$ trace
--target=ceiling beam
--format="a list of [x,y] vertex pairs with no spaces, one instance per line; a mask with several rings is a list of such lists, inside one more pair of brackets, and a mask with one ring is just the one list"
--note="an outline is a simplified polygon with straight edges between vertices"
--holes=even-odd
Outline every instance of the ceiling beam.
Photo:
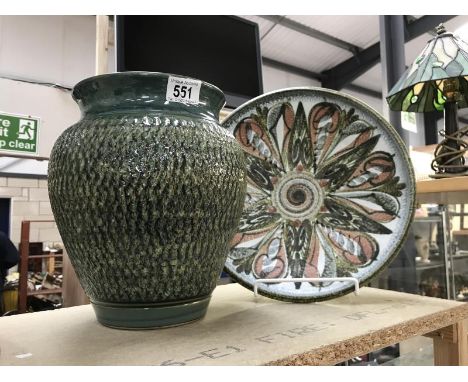
[[[323,77],[322,84],[323,87],[339,90],[366,72],[380,61],[380,42],[378,42],[363,50],[354,56],[330,69],[321,73]],[[453,15],[434,16],[423,16],[407,25],[407,34],[405,34],[405,43],[429,31],[434,28],[440,23],[442,23],[456,16]]]
[[314,72],[301,68],[282,62],[263,56],[262,59],[263,64],[274,68],[295,74],[320,81],[322,80],[322,74]]
[[[266,57],[262,57],[263,64],[268,66],[304,77],[309,78],[316,80],[321,81],[322,77],[320,73],[314,72],[288,64],[272,59]],[[353,84],[350,84],[345,87],[349,90],[353,91],[376,98],[382,99],[382,93],[377,91]]]
[[281,25],[287,28],[308,36],[312,37],[345,50],[350,51],[354,54],[358,53],[362,49],[357,46],[320,31],[288,18],[284,16],[270,15],[263,15],[258,17],[260,17],[276,24]]
[[[281,21],[279,20],[275,22],[274,21],[271,27],[260,37],[260,41],[264,41],[262,40],[278,25],[278,21]],[[283,16],[282,18],[284,18]]]
[[359,85],[352,84],[348,84],[343,88],[372,97],[382,100],[383,96],[382,93]]

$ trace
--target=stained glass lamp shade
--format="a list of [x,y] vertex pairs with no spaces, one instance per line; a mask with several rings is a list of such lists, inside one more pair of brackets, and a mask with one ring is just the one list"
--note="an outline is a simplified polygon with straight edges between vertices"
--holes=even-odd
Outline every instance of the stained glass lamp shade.
[[441,132],[445,139],[436,149],[435,156],[432,167],[436,172],[437,177],[459,175],[466,172],[468,168],[465,164],[463,154],[466,150],[466,144],[462,139],[466,132],[458,131],[457,109],[468,107],[468,44],[452,33],[446,31],[443,26],[439,25],[436,30],[437,34],[428,44],[388,94],[387,101],[391,110],[397,111],[416,112],[444,111],[445,117],[445,132]]

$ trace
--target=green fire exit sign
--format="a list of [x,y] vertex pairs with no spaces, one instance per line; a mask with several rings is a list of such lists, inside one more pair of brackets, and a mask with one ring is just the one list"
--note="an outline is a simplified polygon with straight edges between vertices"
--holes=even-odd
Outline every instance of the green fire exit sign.
[[39,118],[28,116],[16,115],[0,112],[0,151],[5,151],[17,153],[30,153],[35,154],[38,150],[37,146],[40,120]]

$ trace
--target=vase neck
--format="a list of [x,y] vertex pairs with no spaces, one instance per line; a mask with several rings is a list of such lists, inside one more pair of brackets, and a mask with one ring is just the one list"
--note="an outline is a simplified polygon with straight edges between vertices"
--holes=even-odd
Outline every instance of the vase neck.
[[168,80],[171,75],[163,73],[143,72],[121,72],[91,77],[80,82],[74,87],[72,95],[79,106],[83,117],[106,113],[149,111],[182,114],[189,114],[219,120],[219,113],[225,102],[224,94],[216,87],[201,80],[199,99],[197,104],[188,104],[179,102],[167,101],[166,95]]

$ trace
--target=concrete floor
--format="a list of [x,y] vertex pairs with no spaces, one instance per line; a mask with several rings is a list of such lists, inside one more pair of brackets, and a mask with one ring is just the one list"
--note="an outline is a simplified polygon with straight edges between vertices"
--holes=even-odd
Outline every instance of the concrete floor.
[[433,339],[420,336],[421,337],[415,337],[400,343],[400,357],[382,364],[382,366],[434,366],[433,355]]

